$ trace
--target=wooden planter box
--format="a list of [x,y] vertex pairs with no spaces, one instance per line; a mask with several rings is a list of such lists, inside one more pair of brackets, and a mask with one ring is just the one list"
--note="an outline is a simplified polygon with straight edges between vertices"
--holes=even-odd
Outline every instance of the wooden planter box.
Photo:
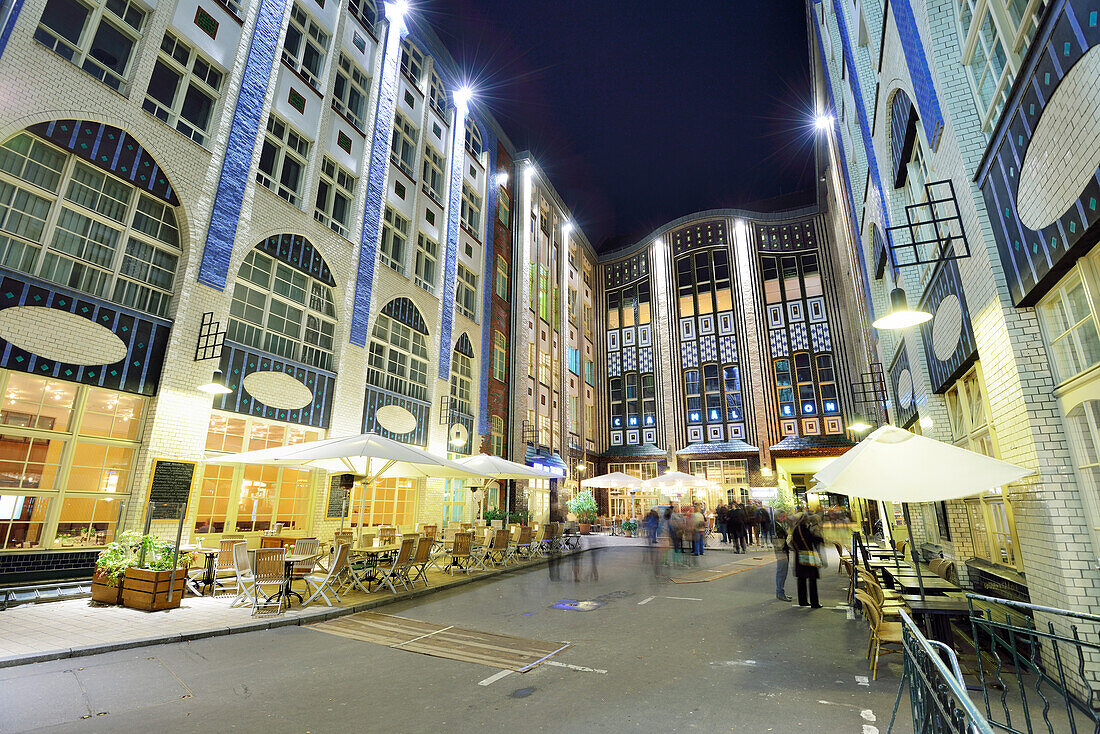
[[591,524],[587,523],[578,523],[578,528],[579,534],[584,535],[589,535],[591,528]]
[[118,585],[113,585],[107,582],[106,578],[98,572],[93,576],[91,588],[91,598],[93,602],[116,605],[122,603],[122,595],[123,577]]
[[127,607],[147,611],[155,611],[179,607],[184,593],[187,568],[177,568],[172,601],[167,601],[167,596],[172,570],[159,571],[137,568],[128,569],[123,580],[122,591],[122,604]]

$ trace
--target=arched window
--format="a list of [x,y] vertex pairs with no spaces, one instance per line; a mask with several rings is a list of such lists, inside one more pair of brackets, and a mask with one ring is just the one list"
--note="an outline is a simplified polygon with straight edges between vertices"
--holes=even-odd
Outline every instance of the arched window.
[[468,152],[475,157],[480,157],[483,151],[483,145],[481,133],[475,122],[468,121],[466,125],[465,134],[465,146]]
[[454,349],[452,361],[450,386],[451,406],[454,410],[466,416],[473,416],[472,395],[473,373],[473,350],[469,339],[465,333],[459,339]]
[[[331,287],[334,283],[328,269],[307,239],[297,235],[284,234],[267,239],[245,257],[234,286],[227,336],[230,340],[317,368],[331,371],[333,364],[335,310]],[[290,263],[284,257],[299,255]]]
[[[148,153],[122,130],[99,124],[65,120],[33,126],[0,144],[0,265],[158,316],[168,316],[181,249],[176,217],[177,197]],[[139,174],[151,184],[142,188],[131,183],[131,174]]]
[[428,400],[428,370],[427,331],[420,313],[408,298],[398,298],[386,305],[377,318],[369,347],[367,378],[367,384],[395,393],[423,401]]
[[[1083,501],[1089,516],[1089,526],[1095,528],[1100,525],[1100,401],[1092,400],[1079,404],[1068,413],[1067,420],[1074,455],[1079,474]],[[1100,534],[1093,530],[1094,538],[1100,544]]]

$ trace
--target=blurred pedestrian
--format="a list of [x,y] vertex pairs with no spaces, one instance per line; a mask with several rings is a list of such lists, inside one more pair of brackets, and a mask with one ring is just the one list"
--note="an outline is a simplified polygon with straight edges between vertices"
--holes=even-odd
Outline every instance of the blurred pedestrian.
[[762,544],[772,542],[773,528],[773,519],[768,507],[762,506],[758,509],[758,516],[762,538]]
[[797,585],[798,605],[820,608],[818,594],[817,581],[820,575],[821,557],[819,548],[823,542],[808,513],[797,513],[789,539],[791,549],[795,554],[795,574]]
[[745,524],[746,518],[745,511],[740,502],[735,500],[728,515],[729,531],[734,547],[734,551],[742,554],[746,552],[745,539]]
[[749,544],[756,545],[761,545],[760,534],[760,524],[758,514],[758,507],[750,501],[749,505],[746,508],[746,530]]
[[776,557],[776,599],[789,602],[793,599],[785,593],[785,584],[789,570],[790,550],[788,542],[787,522],[786,513],[782,511],[773,523],[774,535],[773,546]]
[[691,516],[691,522],[693,534],[693,539],[692,556],[702,556],[704,553],[704,542],[706,521],[702,509],[699,505],[694,505],[694,511]]
[[716,510],[716,523],[719,531],[722,537],[721,542],[724,543],[728,543],[729,538],[727,525],[728,513],[728,509],[725,503],[721,502]]

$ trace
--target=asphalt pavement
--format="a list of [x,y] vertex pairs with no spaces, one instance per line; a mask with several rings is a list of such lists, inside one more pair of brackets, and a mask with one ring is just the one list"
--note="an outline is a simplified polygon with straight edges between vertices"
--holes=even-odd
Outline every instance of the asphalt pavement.
[[[812,610],[775,599],[772,563],[704,583],[674,584],[667,577],[687,572],[659,564],[642,547],[599,548],[540,568],[514,573],[374,610],[420,620],[549,641],[569,642],[572,646],[526,673],[432,657],[295,626],[116,652],[0,670],[0,732],[396,732],[484,732],[669,731],[885,733],[900,676],[899,655],[881,664],[879,681],[868,681],[866,624],[848,618],[835,569],[824,569],[821,585],[822,609]],[[700,569],[754,557],[711,552],[700,559]],[[905,700],[895,732],[910,731]],[[596,602],[564,610],[563,600]]]

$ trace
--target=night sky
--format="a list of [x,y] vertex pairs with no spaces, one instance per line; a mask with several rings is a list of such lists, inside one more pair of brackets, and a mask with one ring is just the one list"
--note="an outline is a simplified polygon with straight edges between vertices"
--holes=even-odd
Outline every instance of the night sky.
[[633,242],[667,221],[703,209],[740,206],[783,195],[781,208],[809,203],[813,200],[812,139],[807,130],[811,98],[804,0],[689,0],[682,2],[576,0],[421,0],[410,5],[437,33],[473,79],[477,94],[473,115],[480,104],[492,112],[519,150],[530,150],[577,218],[577,224],[599,250]]

